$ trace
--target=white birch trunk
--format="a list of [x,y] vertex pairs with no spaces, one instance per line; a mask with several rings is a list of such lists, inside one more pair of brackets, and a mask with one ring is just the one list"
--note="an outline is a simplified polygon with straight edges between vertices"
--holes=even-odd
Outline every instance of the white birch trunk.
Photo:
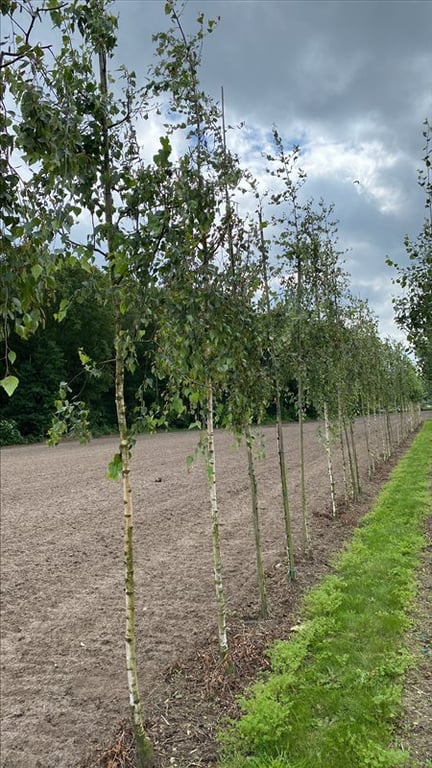
[[208,477],[212,531],[213,562],[218,624],[219,651],[222,661],[228,661],[228,645],[226,619],[226,611],[222,577],[222,567],[217,496],[216,471],[216,465],[214,441],[213,409],[213,388],[211,382],[207,382],[207,473]]
[[371,479],[372,475],[372,458],[371,451],[370,436],[368,426],[368,419],[367,421],[368,414],[368,410],[364,405],[363,399],[361,399],[361,414],[364,431],[366,448],[368,460],[368,478]]
[[365,439],[368,458],[368,478],[371,479],[374,473],[374,457],[371,445],[371,437],[369,415],[369,405],[366,409],[366,414],[363,413],[362,419],[364,427]]
[[353,423],[354,422],[350,421],[350,432],[352,448],[353,461],[354,471],[354,475],[355,483],[357,491],[357,496],[361,495],[361,487],[359,470],[358,459],[355,441],[354,431],[353,427]]
[[385,417],[383,411],[379,416],[379,422],[381,435],[382,445],[382,452],[383,462],[387,462],[390,456],[386,434],[385,425],[384,421]]
[[343,416],[343,427],[345,439],[345,443],[347,451],[349,468],[351,481],[352,495],[352,499],[357,502],[358,498],[356,481],[355,472],[349,437],[345,419]]
[[[139,690],[136,654],[134,570],[133,555],[133,516],[132,493],[130,477],[130,453],[127,430],[126,407],[124,397],[124,377],[125,365],[120,316],[119,297],[116,292],[117,286],[113,278],[115,262],[115,248],[113,232],[113,202],[111,176],[112,172],[111,149],[109,127],[106,113],[102,109],[101,124],[103,147],[103,191],[105,210],[105,222],[107,226],[108,260],[114,296],[115,330],[115,396],[120,446],[124,523],[124,569],[126,612],[125,645],[126,649],[126,666],[131,716],[135,742],[137,768],[151,768],[155,761],[152,745],[145,731]],[[108,100],[107,54],[102,42],[98,50],[99,66],[99,84],[103,99]]]
[[385,413],[385,427],[387,439],[388,447],[388,458],[392,457],[393,451],[393,437],[390,418],[390,412],[386,406]]
[[304,434],[303,423],[303,394],[302,379],[299,374],[298,383],[298,417],[299,427],[300,449],[301,498],[302,520],[302,555],[311,556],[312,552],[309,528],[308,514],[306,493],[305,476]]
[[252,508],[252,514],[257,566],[257,575],[260,600],[260,614],[262,618],[268,618],[268,608],[262,552],[258,502],[257,485],[253,453],[253,439],[249,425],[245,430],[245,434],[248,462],[248,471],[250,483]]
[[285,458],[283,432],[283,427],[281,413],[280,395],[277,383],[276,386],[276,404],[277,426],[277,439],[279,466],[280,471],[282,494],[284,522],[285,528],[285,541],[287,561],[287,574],[288,580],[295,580],[296,576],[293,546],[291,519],[291,514],[289,504]]
[[116,388],[116,403],[120,442],[121,470],[124,519],[124,570],[126,615],[125,638],[126,666],[130,708],[135,739],[137,764],[137,768],[148,768],[154,765],[154,753],[151,743],[146,734],[142,712],[138,681],[136,650],[135,611],[134,567],[133,546],[133,509],[132,492],[130,478],[130,451],[128,441],[125,403],[124,398],[124,363],[122,351],[120,333],[117,328],[115,390]]
[[348,507],[353,494],[352,488],[348,478],[346,455],[344,446],[343,425],[343,420],[341,408],[339,402],[338,411],[338,424],[339,440],[342,462],[342,469],[344,485],[344,494],[345,506]]
[[376,460],[379,465],[380,460],[382,457],[381,436],[380,429],[380,424],[378,410],[378,406],[375,402],[374,407],[373,421],[374,423],[374,435],[376,450]]
[[331,451],[330,430],[329,424],[327,404],[324,402],[324,423],[325,445],[327,460],[327,464],[329,479],[332,514],[334,519],[336,516],[335,482],[334,477],[332,457]]

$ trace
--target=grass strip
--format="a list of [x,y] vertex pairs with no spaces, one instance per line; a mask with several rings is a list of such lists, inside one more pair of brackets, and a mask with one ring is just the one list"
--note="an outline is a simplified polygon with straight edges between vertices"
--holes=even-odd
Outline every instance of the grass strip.
[[410,624],[409,610],[416,593],[416,569],[424,542],[423,522],[431,511],[432,424],[426,423],[382,490],[372,510],[363,519],[346,550],[334,560],[335,574],[326,578],[306,596],[303,605],[304,620],[295,636],[288,641],[278,641],[269,651],[273,668],[268,679],[255,683],[246,697],[241,700],[243,715],[221,734],[223,768],[389,768],[406,765],[410,756],[403,750],[390,747],[394,721],[400,712],[403,675],[410,663],[410,657],[404,646],[405,634]]

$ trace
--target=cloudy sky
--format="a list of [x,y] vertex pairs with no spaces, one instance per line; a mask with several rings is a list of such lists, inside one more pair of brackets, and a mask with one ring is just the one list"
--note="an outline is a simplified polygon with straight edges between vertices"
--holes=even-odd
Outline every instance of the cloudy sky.
[[[352,291],[368,300],[379,318],[381,334],[401,338],[393,323],[391,270],[385,264],[386,254],[403,264],[406,259],[402,241],[406,233],[415,238],[423,222],[424,202],[416,181],[423,150],[422,121],[432,115],[432,3],[428,0],[355,0],[189,0],[183,15],[184,28],[192,33],[200,10],[210,18],[221,17],[217,30],[205,42],[201,84],[217,99],[223,86],[229,123],[245,121],[245,129],[234,140],[245,164],[259,174],[265,171],[261,154],[274,122],[286,143],[299,142],[302,149],[302,167],[308,172],[308,196],[334,203],[339,225],[340,244],[346,250],[346,267],[352,276]],[[119,15],[119,60],[144,75],[153,55],[152,34],[167,27],[163,0],[115,0],[114,9]]]

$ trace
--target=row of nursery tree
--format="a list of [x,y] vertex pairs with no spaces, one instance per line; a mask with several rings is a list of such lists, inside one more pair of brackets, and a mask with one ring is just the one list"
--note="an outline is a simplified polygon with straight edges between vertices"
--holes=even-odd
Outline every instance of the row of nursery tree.
[[[381,339],[366,303],[352,299],[341,308],[337,325],[305,305],[301,352],[302,378],[298,374],[298,315],[294,297],[287,298],[279,289],[279,295],[274,297],[268,313],[255,301],[240,308],[239,328],[244,335],[242,346],[254,347],[250,367],[254,386],[259,385],[259,399],[249,421],[257,423],[275,421],[276,411],[272,389],[273,372],[269,350],[269,332],[278,338],[279,350],[274,349],[280,371],[280,407],[283,420],[296,420],[300,400],[304,418],[334,417],[346,380],[350,387],[350,412],[357,415],[386,407],[390,411],[421,397],[422,392],[417,372],[401,345]],[[45,440],[52,425],[60,389],[68,393],[71,421],[65,426],[72,435],[78,428],[94,435],[113,432],[116,428],[114,389],[114,329],[111,311],[100,299],[100,294],[109,290],[109,278],[101,268],[93,266],[90,273],[77,265],[66,265],[56,271],[54,285],[42,308],[44,321],[31,336],[24,338],[11,328],[7,347],[15,352],[19,383],[11,398],[0,389],[1,413],[0,443],[4,445]],[[189,397],[171,397],[164,350],[159,343],[163,325],[160,313],[136,349],[134,366],[125,375],[125,400],[137,432],[152,427],[152,417],[158,418],[163,427],[191,427],[199,424]],[[233,372],[237,378],[236,360],[232,358],[218,400],[216,421],[219,426],[235,425],[235,412],[242,405],[236,401]],[[169,294],[160,287],[157,302],[161,312],[169,300]],[[67,314],[60,323],[57,318],[60,301],[67,302]],[[249,326],[245,334],[244,313],[249,305]],[[326,391],[332,369],[335,384]],[[330,370],[323,373],[323,362]],[[354,384],[353,370],[358,378]]]
[[[9,18],[10,38],[1,56],[2,86],[1,266],[2,334],[4,354],[2,425],[4,442],[48,431],[51,444],[70,434],[86,440],[91,430],[116,426],[120,446],[109,467],[110,477],[121,479],[125,529],[126,657],[131,707],[139,765],[151,765],[152,747],[145,733],[136,668],[131,455],[136,431],[180,423],[199,430],[209,486],[219,644],[223,660],[229,657],[220,550],[214,439],[214,425],[229,428],[244,439],[248,452],[262,615],[267,613],[260,543],[252,428],[271,414],[276,422],[288,578],[296,578],[282,424],[288,410],[297,418],[300,432],[303,550],[311,550],[305,489],[304,418],[308,412],[322,419],[332,511],[336,515],[333,451],[342,452],[346,501],[361,493],[353,421],[361,416],[368,448],[370,473],[417,424],[422,390],[415,368],[400,345],[380,340],[375,319],[366,303],[352,296],[337,244],[337,227],[331,206],[309,199],[298,147],[286,147],[278,131],[273,128],[267,190],[244,169],[231,149],[223,108],[200,89],[199,72],[203,39],[216,25],[199,14],[196,33],[187,37],[174,2],[165,3],[172,27],[154,36],[156,59],[143,88],[137,85],[135,73],[119,68],[116,80],[110,70],[116,44],[117,21],[105,0],[30,3],[22,0],[1,0],[1,12]],[[138,129],[157,112],[166,118],[158,149],[150,159],[138,141]],[[47,46],[36,42],[38,23],[51,21],[55,42]],[[379,446],[371,436],[377,426],[381,436]]]

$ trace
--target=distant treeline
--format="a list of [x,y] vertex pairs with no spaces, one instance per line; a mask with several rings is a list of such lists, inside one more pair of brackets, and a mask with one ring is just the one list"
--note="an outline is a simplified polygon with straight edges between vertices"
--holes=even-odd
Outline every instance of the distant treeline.
[[[9,343],[16,353],[20,384],[11,398],[0,388],[0,444],[14,444],[22,442],[36,442],[46,439],[55,409],[55,403],[61,382],[65,382],[71,389],[70,398],[82,401],[88,409],[90,430],[94,436],[116,432],[114,381],[114,335],[112,311],[97,298],[106,286],[107,277],[101,270],[91,275],[79,267],[67,266],[58,273],[56,285],[44,309],[45,323],[26,340],[11,332]],[[155,406],[163,407],[164,382],[153,374],[152,333],[139,344],[135,370],[126,374],[126,399],[131,412],[135,411],[137,416]],[[296,419],[295,399],[297,390],[294,378],[283,400],[283,415],[286,420]],[[187,428],[192,419],[187,411],[181,415],[167,412],[167,426],[174,428]],[[68,308],[65,318],[60,322],[56,317],[60,302],[67,302]],[[93,366],[86,369],[80,358],[80,349],[92,360]],[[268,420],[273,420],[275,416],[274,406],[270,405],[267,411]],[[314,418],[316,413],[312,404],[307,407],[307,416]]]

